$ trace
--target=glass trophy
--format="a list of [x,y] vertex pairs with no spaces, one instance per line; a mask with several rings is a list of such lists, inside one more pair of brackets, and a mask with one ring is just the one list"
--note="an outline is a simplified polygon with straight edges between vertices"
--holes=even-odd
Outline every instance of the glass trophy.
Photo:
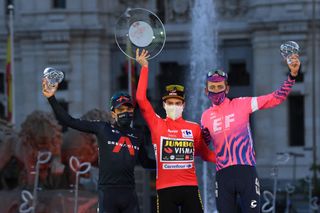
[[51,90],[52,90],[56,84],[57,84],[61,83],[64,78],[64,73],[61,71],[51,67],[48,67],[44,69],[43,74],[43,78],[47,79],[46,80],[46,83],[50,91]]
[[149,55],[150,55],[149,59],[156,57],[162,50],[164,46],[166,38],[165,28],[163,24],[157,15],[150,11],[142,8],[128,8],[120,17],[117,21],[115,29],[115,39],[117,44],[120,49],[126,56],[130,58],[135,59],[136,51],[137,48],[147,50]]
[[287,62],[289,64],[291,64],[291,56],[295,54],[299,55],[300,49],[299,45],[294,41],[288,41],[284,43],[280,46],[280,52],[282,56]]

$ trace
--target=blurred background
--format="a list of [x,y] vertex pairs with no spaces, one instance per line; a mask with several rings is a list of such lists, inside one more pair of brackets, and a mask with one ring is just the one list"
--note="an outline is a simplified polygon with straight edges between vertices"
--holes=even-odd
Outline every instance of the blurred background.
[[[287,40],[297,41],[301,49],[300,56],[302,70],[288,99],[277,108],[257,112],[252,116],[251,124],[259,174],[262,190],[273,192],[276,180],[277,204],[275,211],[280,212],[316,212],[317,202],[313,197],[320,196],[319,176],[320,170],[318,155],[320,151],[320,75],[319,71],[320,49],[320,1],[316,0],[129,0],[27,0],[0,0],[0,195],[2,202],[0,212],[17,212],[22,203],[21,190],[33,191],[37,150],[48,150],[53,154],[49,163],[41,165],[39,177],[38,204],[37,212],[73,212],[74,174],[67,164],[71,155],[77,156],[81,162],[92,162],[91,171],[80,177],[79,212],[95,212],[97,199],[97,146],[95,136],[78,132],[60,125],[55,118],[47,101],[42,95],[41,89],[42,73],[45,67],[54,67],[65,72],[65,79],[58,88],[57,99],[72,116],[110,121],[109,108],[109,99],[115,91],[134,91],[138,80],[140,67],[125,56],[115,43],[114,28],[118,18],[128,8],[145,8],[157,14],[165,26],[167,39],[163,50],[158,56],[150,61],[148,96],[158,114],[164,116],[166,112],[162,109],[161,96],[166,84],[177,83],[185,85],[189,97],[202,97],[204,101],[198,102],[190,98],[187,103],[185,117],[199,123],[201,112],[210,105],[205,99],[203,78],[205,73],[214,68],[221,68],[229,74],[231,89],[230,97],[263,95],[274,91],[286,78],[289,69],[279,53],[279,46]],[[145,170],[138,166],[136,170],[136,185],[142,213],[156,212],[155,172]],[[198,163],[198,177],[207,212],[213,212],[215,208],[213,192],[214,167]],[[141,116],[137,111],[135,126],[150,134]],[[197,60],[208,56],[211,65],[198,70]],[[197,42],[212,44],[197,49]],[[294,192],[288,192],[288,183],[295,188]],[[262,197],[263,203],[268,204],[268,200]],[[128,81],[128,69],[132,77]],[[197,51],[204,52],[203,56],[199,55]],[[209,184],[209,189],[204,188]]]

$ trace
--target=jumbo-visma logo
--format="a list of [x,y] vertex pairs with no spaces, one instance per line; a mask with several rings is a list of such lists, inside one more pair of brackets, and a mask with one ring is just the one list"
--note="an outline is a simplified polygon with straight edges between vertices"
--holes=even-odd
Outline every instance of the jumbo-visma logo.
[[170,138],[161,137],[161,148],[160,152],[161,156],[160,157],[161,162],[192,162],[194,158],[193,156],[194,154],[194,144],[193,140]]

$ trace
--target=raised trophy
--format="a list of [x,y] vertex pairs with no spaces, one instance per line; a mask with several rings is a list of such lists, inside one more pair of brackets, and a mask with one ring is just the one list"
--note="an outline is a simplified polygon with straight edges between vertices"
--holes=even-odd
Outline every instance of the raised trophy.
[[163,24],[157,15],[150,11],[146,9],[140,8],[128,8],[119,18],[116,24],[115,31],[115,39],[118,46],[123,53],[130,58],[135,59],[136,49],[138,48],[147,50],[150,56],[148,59],[151,59],[155,57],[160,53],[163,48],[165,43],[166,37],[165,29]]
[[282,56],[287,62],[289,64],[291,64],[291,56],[295,54],[299,55],[300,49],[299,45],[294,41],[288,41],[284,43],[280,46],[280,52]]
[[49,90],[54,88],[55,85],[61,83],[64,78],[64,73],[61,71],[51,67],[48,67],[44,69],[43,74],[43,78],[47,79],[46,80],[46,83],[49,89]]

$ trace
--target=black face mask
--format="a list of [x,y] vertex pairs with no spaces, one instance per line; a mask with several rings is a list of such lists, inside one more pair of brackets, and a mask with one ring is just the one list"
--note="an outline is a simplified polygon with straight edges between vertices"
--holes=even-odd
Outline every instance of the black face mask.
[[117,116],[117,124],[122,127],[129,127],[133,119],[133,112],[122,112],[124,113],[119,113]]

